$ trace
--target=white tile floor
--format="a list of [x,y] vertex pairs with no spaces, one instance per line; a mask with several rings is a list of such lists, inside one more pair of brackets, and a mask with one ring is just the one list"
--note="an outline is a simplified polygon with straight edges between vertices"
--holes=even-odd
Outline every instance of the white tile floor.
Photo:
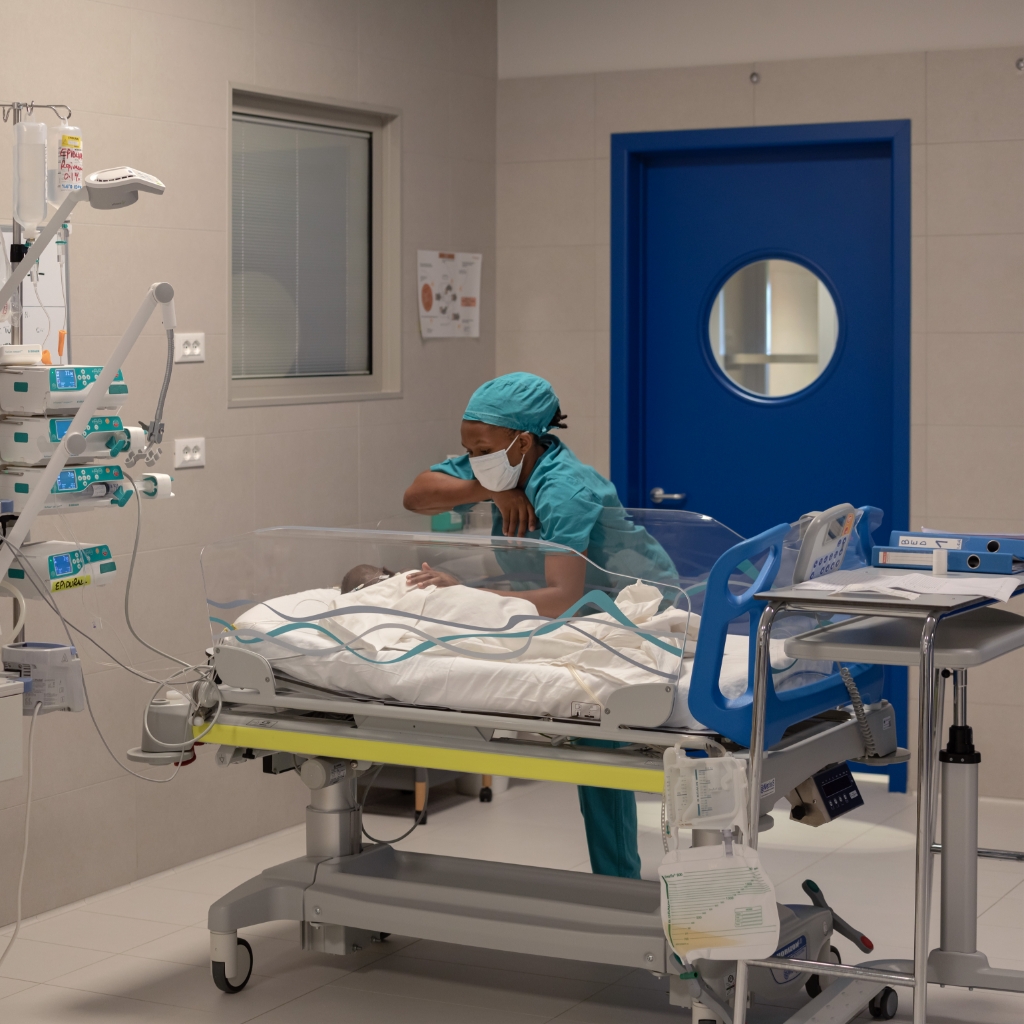
[[[518,1024],[558,1020],[604,1024],[689,1023],[689,1012],[668,1007],[665,982],[641,971],[399,938],[347,958],[301,952],[294,923],[272,923],[243,930],[254,949],[255,969],[249,985],[238,995],[222,995],[211,982],[205,916],[211,901],[265,867],[304,854],[303,830],[297,827],[28,921],[0,976],[0,1021],[21,1024],[127,1021],[154,1024],[257,1021],[268,1024],[480,1022]],[[866,806],[821,829],[789,823],[784,811],[776,811],[777,827],[761,836],[762,855],[783,902],[806,902],[799,885],[806,876],[815,879],[838,911],[875,941],[878,956],[910,956],[913,912],[913,799],[887,792],[876,777],[862,776]],[[519,782],[488,805],[437,791],[429,822],[401,845],[416,850],[589,871],[584,835],[572,786]],[[979,862],[979,945],[994,966],[1024,969],[1024,865],[984,860]],[[929,1021],[1017,1024],[1024,1019],[1024,996],[931,988]],[[981,813],[981,845],[1024,850],[1024,804],[985,799]],[[661,855],[657,797],[640,796],[640,837],[645,877],[653,877]],[[392,804],[384,803],[366,817],[368,830],[386,838],[405,829]],[[785,1015],[757,1005],[750,1020],[775,1024]],[[844,939],[836,940],[847,963],[864,958]],[[910,993],[902,990],[899,1019],[910,1017]]]

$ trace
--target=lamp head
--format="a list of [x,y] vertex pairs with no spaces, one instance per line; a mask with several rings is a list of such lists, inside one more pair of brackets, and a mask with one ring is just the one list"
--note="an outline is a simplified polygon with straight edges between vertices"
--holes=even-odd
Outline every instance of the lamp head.
[[121,166],[91,173],[86,176],[84,185],[87,192],[90,205],[98,209],[115,209],[125,207],[136,202],[140,191],[160,195],[166,190],[163,182],[153,176],[127,166]]

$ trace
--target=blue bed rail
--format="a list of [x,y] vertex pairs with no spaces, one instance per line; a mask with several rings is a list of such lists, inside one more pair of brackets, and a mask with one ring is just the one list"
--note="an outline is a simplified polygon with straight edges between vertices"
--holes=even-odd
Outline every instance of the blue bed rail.
[[[749,746],[751,729],[756,632],[765,601],[756,600],[754,595],[771,589],[781,564],[784,540],[792,527],[785,523],[733,546],[716,560],[708,579],[688,697],[689,710],[699,722],[743,746]],[[847,690],[838,672],[794,690],[777,693],[769,666],[765,727],[766,748],[780,741],[787,728],[822,712],[850,703]],[[749,613],[750,624],[748,685],[746,691],[737,698],[726,698],[719,688],[719,675],[729,623]],[[866,703],[873,703],[881,699],[883,672],[878,666],[849,665],[850,670]],[[734,590],[737,574],[751,575],[743,569],[764,559],[756,578],[738,594]]]

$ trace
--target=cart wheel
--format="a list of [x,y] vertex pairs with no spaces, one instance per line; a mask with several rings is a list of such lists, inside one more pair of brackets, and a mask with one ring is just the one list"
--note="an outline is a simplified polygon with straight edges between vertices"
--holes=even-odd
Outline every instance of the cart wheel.
[[480,802],[488,803],[492,801],[492,789],[486,786],[481,788],[479,795]]
[[890,1020],[894,1018],[898,1009],[898,993],[890,987],[886,987],[869,1002],[869,1010],[873,1018],[881,1020]]
[[[805,984],[805,989],[809,996],[813,999],[820,995],[822,989],[821,978],[817,973],[810,976]],[[840,951],[834,946],[830,946],[831,959],[838,964],[842,963]]]
[[236,942],[248,952],[248,967],[242,980],[237,984],[233,984],[225,975],[225,962],[217,961],[211,961],[212,974],[215,985],[222,991],[226,993],[236,993],[242,990],[248,982],[252,973],[253,961],[253,955],[251,946],[244,938],[238,938]]

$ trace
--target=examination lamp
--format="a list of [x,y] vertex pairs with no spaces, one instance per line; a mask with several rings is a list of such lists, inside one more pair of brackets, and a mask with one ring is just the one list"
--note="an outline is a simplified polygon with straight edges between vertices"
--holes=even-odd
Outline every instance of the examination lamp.
[[156,177],[127,166],[121,166],[91,173],[86,177],[82,188],[70,192],[39,234],[22,260],[12,267],[12,273],[0,290],[0,309],[8,302],[35,262],[63,224],[68,220],[74,207],[85,199],[95,209],[118,209],[137,203],[140,191],[161,195],[165,190],[164,184]]

